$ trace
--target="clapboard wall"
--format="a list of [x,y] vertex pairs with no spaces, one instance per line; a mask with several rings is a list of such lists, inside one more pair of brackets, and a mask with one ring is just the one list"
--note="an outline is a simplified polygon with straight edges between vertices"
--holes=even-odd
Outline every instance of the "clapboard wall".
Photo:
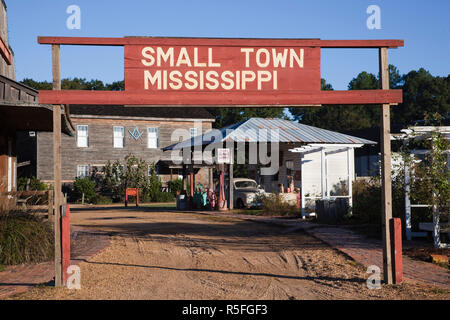
[[[77,138],[65,135],[62,136],[62,176],[63,182],[71,182],[76,178],[78,165],[88,165],[92,167],[101,167],[109,161],[119,160],[123,163],[125,157],[130,153],[145,160],[149,163],[170,159],[170,152],[163,152],[161,149],[172,144],[189,138],[189,130],[199,124],[193,120],[169,120],[165,121],[155,120],[117,119],[83,118],[72,116],[72,121],[75,127],[79,125],[87,125],[89,132],[88,148],[77,147]],[[53,168],[52,133],[37,132],[37,178],[50,183],[53,178]],[[123,126],[125,135],[124,148],[113,148],[113,126]],[[159,145],[157,149],[147,148],[148,127],[157,127],[159,131]],[[212,120],[203,120],[201,125],[202,133],[212,128]],[[134,139],[130,134],[137,128],[142,134],[139,139]],[[200,134],[200,127],[197,132]]]

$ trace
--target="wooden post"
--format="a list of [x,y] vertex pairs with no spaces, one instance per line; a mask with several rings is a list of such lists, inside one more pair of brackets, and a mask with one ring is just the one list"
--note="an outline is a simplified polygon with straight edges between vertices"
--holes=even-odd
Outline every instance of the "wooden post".
[[[382,230],[383,252],[383,266],[384,280],[386,284],[393,284],[391,248],[391,240],[389,222],[392,217],[392,192],[391,169],[391,154],[390,131],[390,104],[382,104],[381,121],[381,170],[382,192]],[[388,53],[388,49],[385,47],[379,49],[379,62],[381,89],[385,90],[389,90],[389,76]]]
[[[62,286],[62,269],[61,246],[61,209],[62,199],[61,188],[62,190],[61,181],[61,105],[53,105],[53,167],[54,189],[54,222],[55,256],[55,287]],[[52,45],[52,60],[53,82],[53,90],[61,90],[60,58],[60,45]]]
[[209,185],[210,191],[211,189],[214,193],[214,189],[213,174],[213,168],[210,168],[208,169],[209,173]]
[[231,159],[231,161],[229,165],[229,209],[232,210],[233,210],[234,206],[233,200],[234,202],[233,195],[233,159]]
[[53,195],[54,191],[52,190],[48,190],[48,220],[51,222],[55,221],[54,220],[53,203]]

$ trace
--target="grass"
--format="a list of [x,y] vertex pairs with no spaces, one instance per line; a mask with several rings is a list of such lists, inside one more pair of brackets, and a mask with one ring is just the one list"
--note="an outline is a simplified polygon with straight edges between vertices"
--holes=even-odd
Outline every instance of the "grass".
[[449,294],[450,292],[450,290],[441,289],[441,288],[436,287],[434,288],[430,291],[436,294]]
[[[148,203],[142,204],[142,206],[148,207],[159,208],[168,208],[168,207],[172,208],[176,208],[176,202],[167,202],[151,203],[152,202]],[[140,205],[141,207],[141,203]]]
[[54,247],[53,243],[54,239],[53,232],[49,223],[45,222],[42,218],[37,217],[31,214],[18,212],[0,213],[0,265],[13,265],[27,263],[37,263],[47,261],[52,259],[54,255]]
[[234,209],[232,212],[232,213],[237,214],[248,215],[252,215],[259,216],[263,214],[263,213],[261,209]]

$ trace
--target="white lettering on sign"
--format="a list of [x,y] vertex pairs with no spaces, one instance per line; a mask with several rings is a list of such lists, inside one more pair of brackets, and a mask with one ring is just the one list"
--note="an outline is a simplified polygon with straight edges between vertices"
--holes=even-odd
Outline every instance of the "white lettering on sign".
[[[165,48],[148,46],[143,48],[141,52],[142,57],[141,62],[143,66],[153,68],[149,70],[144,70],[144,90],[165,90],[169,89],[176,90],[221,90],[246,90],[250,84],[256,86],[257,90],[263,90],[264,83],[274,90],[278,90],[278,73],[276,69],[293,68],[304,68],[304,49],[285,48],[273,49],[259,48],[240,48],[245,68],[261,68],[265,70],[196,70],[191,68],[218,68],[223,66],[220,62],[215,62],[213,48],[201,48],[195,47],[189,51],[186,47],[182,47],[176,52],[174,47]],[[165,70],[169,67],[176,69]]]

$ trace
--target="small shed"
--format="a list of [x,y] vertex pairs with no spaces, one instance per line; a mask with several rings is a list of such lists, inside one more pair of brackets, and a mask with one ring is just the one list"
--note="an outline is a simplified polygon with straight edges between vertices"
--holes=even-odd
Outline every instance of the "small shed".
[[316,200],[326,200],[347,199],[349,207],[353,206],[352,190],[352,183],[355,179],[354,149],[364,146],[362,143],[338,143],[334,144],[313,143],[300,147],[289,150],[300,157],[301,186],[300,188],[301,196],[301,200],[302,216],[308,215],[306,211],[314,212]]
[[[306,207],[312,207],[317,199],[344,197],[348,198],[351,206],[351,181],[355,179],[354,168],[354,149],[367,144],[375,144],[375,142],[368,140],[283,119],[250,118],[241,122],[219,129],[213,130],[204,134],[167,147],[163,150],[183,150],[183,158],[191,159],[196,150],[214,161],[215,157],[212,145],[216,148],[229,148],[235,156],[234,162],[237,163],[244,158],[239,156],[239,151],[245,151],[245,159],[248,166],[248,177],[254,179],[268,192],[281,192],[298,188],[301,192],[303,215],[306,215]],[[264,162],[265,153],[270,155],[269,162]],[[273,165],[276,161],[276,170],[266,170]],[[251,158],[257,159],[256,163],[252,163]],[[277,150],[276,158],[272,152]],[[277,145],[277,149],[273,149],[273,145]]]

